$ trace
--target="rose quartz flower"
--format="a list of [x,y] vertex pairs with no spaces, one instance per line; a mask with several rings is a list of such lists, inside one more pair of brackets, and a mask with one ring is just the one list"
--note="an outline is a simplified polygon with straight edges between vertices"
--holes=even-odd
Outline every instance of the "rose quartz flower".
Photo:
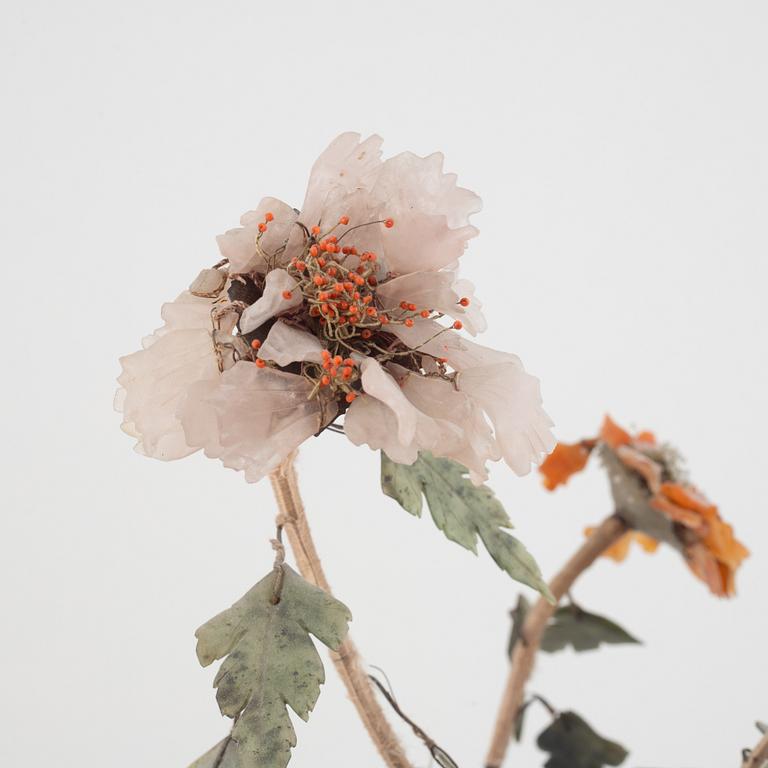
[[343,430],[352,442],[384,450],[395,462],[412,463],[423,450],[451,458],[467,466],[476,482],[487,477],[486,462],[504,459],[517,474],[525,474],[554,447],[550,421],[542,408],[538,380],[526,373],[518,357],[467,341],[458,331],[476,335],[487,328],[472,284],[458,276],[458,264],[469,240],[479,233],[468,219],[481,208],[477,195],[456,185],[456,175],[444,173],[442,154],[420,157],[406,152],[382,161],[380,138],[348,133],[336,138],[314,164],[301,211],[270,197],[217,240],[224,261],[197,286],[227,280],[218,293],[186,294],[163,311],[166,324],[142,351],[123,359],[120,402],[125,414],[124,428],[138,438],[141,451],[162,458],[177,458],[199,448],[255,481],[274,470],[301,442],[327,428],[343,414]]

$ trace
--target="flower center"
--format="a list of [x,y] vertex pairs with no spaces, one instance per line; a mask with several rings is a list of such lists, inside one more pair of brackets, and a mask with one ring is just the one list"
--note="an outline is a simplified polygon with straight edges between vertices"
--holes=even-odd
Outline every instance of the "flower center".
[[[303,328],[323,341],[322,363],[303,363],[300,372],[314,385],[310,397],[321,396],[339,400],[342,409],[355,399],[360,389],[359,355],[375,358],[380,362],[394,361],[416,373],[452,378],[444,366],[447,360],[407,346],[390,330],[393,325],[413,326],[417,318],[438,320],[444,313],[404,300],[394,307],[385,306],[376,286],[395,276],[385,272],[376,254],[370,250],[361,252],[346,238],[356,230],[378,224],[391,229],[396,223],[390,218],[350,226],[349,216],[341,216],[336,225],[323,232],[320,226],[304,229],[305,237],[301,252],[290,260],[286,270],[296,282],[296,288],[283,291],[283,300],[295,302],[295,293],[300,291],[302,303],[283,316],[292,325]],[[274,216],[268,212],[257,236],[257,247]],[[422,357],[433,358],[436,371],[424,374]],[[470,304],[469,298],[462,298],[456,302],[465,308]],[[459,320],[450,326],[458,331],[463,326]],[[257,359],[257,364],[264,368],[267,362]],[[434,335],[450,330],[446,327]]]

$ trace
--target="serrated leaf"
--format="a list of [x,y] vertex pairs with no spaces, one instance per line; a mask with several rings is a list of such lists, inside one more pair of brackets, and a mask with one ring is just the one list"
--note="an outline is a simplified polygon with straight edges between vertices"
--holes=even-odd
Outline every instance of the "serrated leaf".
[[285,768],[290,758],[290,750],[296,743],[296,736],[287,711],[287,705],[302,719],[307,719],[319,695],[319,687],[324,681],[324,670],[318,653],[310,637],[310,633],[330,648],[337,649],[346,635],[350,612],[344,605],[322,590],[308,583],[289,567],[283,564],[284,575],[280,601],[274,606],[271,601],[276,576],[271,572],[230,608],[216,616],[197,630],[197,655],[203,667],[225,657],[214,681],[221,713],[237,720],[230,735],[238,748],[240,763],[232,762],[232,768]]
[[602,768],[606,766],[620,766],[629,754],[624,747],[597,734],[586,721],[574,712],[566,711],[559,714],[547,728],[538,736],[537,743],[540,749],[551,754],[544,768]]
[[228,736],[188,767],[190,768],[243,768],[243,764],[240,758],[240,752],[237,743],[229,736]]
[[490,488],[484,485],[476,486],[467,478],[468,470],[462,465],[449,459],[433,456],[430,452],[422,451],[413,466],[395,463],[381,451],[381,489],[412,515],[420,517],[423,509],[422,495],[426,498],[433,521],[447,538],[477,554],[478,536],[497,565],[514,579],[535,588],[552,601],[552,597],[535,561],[519,540],[512,536],[505,530],[513,527],[503,507]]
[[[542,635],[540,649],[545,652],[552,653],[565,649],[570,644],[576,652],[598,649],[601,644],[640,644],[642,643],[617,624],[606,617],[589,612],[574,604],[570,604],[557,609],[549,621]],[[530,606],[521,594],[514,610],[510,611],[512,626],[507,651],[510,658],[516,644],[522,636],[523,625]]]
[[543,635],[540,647],[542,651],[553,653],[564,649],[570,644],[576,652],[598,649],[601,644],[639,644],[640,642],[617,624],[603,616],[586,611],[575,605],[567,605],[557,609]]

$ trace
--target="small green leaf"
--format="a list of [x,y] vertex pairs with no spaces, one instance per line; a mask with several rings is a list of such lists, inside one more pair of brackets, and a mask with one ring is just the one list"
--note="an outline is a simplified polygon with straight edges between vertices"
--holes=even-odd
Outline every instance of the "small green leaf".
[[243,764],[240,759],[240,753],[238,745],[229,735],[193,763],[189,768],[243,768]]
[[572,604],[557,609],[542,637],[541,650],[552,653],[562,650],[571,645],[576,652],[597,649],[602,644],[639,644],[640,642],[617,624],[605,617],[586,611]]
[[[564,649],[570,644],[576,652],[596,649],[602,644],[641,644],[638,640],[617,624],[603,616],[589,612],[574,604],[570,604],[557,609],[549,621],[543,633],[540,648],[544,652],[553,653]],[[521,639],[523,626],[530,607],[526,599],[521,595],[516,606],[510,613],[512,620],[512,627],[507,649],[510,659],[516,643]]]
[[527,710],[527,706],[520,706],[518,709],[515,721],[514,738],[518,743],[522,741],[525,717]]
[[514,579],[535,588],[551,601],[551,594],[534,559],[521,543],[504,529],[512,528],[512,524],[498,499],[486,485],[476,486],[467,477],[468,471],[463,465],[448,459],[436,457],[424,450],[413,465],[403,465],[394,462],[381,451],[381,483],[384,493],[394,499],[410,514],[420,517],[423,509],[422,494],[426,499],[433,521],[446,537],[476,554],[478,535],[496,564]]
[[508,613],[512,618],[512,630],[509,634],[509,641],[507,644],[507,655],[511,659],[514,650],[518,640],[523,636],[523,625],[530,609],[531,605],[524,595],[517,595],[517,605]]
[[[290,758],[290,749],[297,743],[286,705],[306,721],[319,695],[319,687],[324,681],[324,670],[310,633],[330,648],[337,649],[346,635],[350,612],[344,605],[320,589],[308,583],[290,568],[283,565],[284,575],[280,601],[275,605],[271,602],[276,575],[272,571],[235,604],[209,621],[197,630],[197,655],[203,667],[226,656],[214,680],[221,714],[237,719],[230,735],[237,748],[226,768],[285,768]],[[225,746],[228,753],[234,749],[230,744]],[[198,768],[207,768],[204,761]]]
[[559,714],[547,728],[538,736],[537,745],[544,751],[550,753],[550,757],[545,764],[545,768],[602,768],[606,766],[620,766],[628,755],[627,750],[619,744],[606,739],[595,732],[580,716],[573,712],[567,711]]

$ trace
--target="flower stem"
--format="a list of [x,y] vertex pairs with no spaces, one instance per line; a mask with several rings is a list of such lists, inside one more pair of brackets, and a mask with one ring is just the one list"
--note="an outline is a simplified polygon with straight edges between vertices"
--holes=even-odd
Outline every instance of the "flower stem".
[[[348,635],[337,651],[331,653],[332,660],[364,725],[388,768],[412,768],[398,739],[380,707],[357,650]],[[273,489],[280,511],[279,525],[283,525],[300,573],[307,580],[332,595],[328,581],[322,567],[311,533],[300,495],[294,465],[295,454],[291,454],[270,477]]]
[[[486,768],[500,768],[504,760],[523,701],[526,683],[532,672],[536,655],[546,626],[557,607],[541,597],[528,614],[524,622],[521,638],[514,646],[509,672],[486,761]],[[550,589],[557,602],[568,592],[579,575],[591,565],[600,554],[627,532],[627,524],[616,515],[611,515],[591,534],[550,583]]]
[[768,731],[763,736],[755,748],[746,753],[743,761],[742,768],[762,768],[768,760]]

